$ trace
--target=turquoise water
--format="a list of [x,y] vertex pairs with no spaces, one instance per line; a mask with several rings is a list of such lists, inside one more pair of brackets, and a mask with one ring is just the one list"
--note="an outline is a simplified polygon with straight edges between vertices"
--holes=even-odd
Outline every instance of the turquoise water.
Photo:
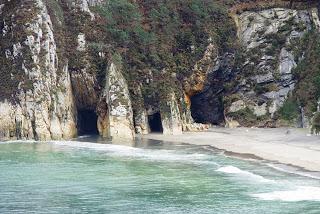
[[31,143],[0,143],[0,213],[185,213],[239,213],[243,214],[252,213],[290,213],[305,214],[309,213],[320,214],[320,179],[307,177],[303,171],[299,175],[275,169],[276,164],[271,164],[264,161],[251,161],[228,157],[209,147],[200,147],[157,142],[150,142],[138,143],[135,147],[107,144],[99,144],[74,141],[73,142]]

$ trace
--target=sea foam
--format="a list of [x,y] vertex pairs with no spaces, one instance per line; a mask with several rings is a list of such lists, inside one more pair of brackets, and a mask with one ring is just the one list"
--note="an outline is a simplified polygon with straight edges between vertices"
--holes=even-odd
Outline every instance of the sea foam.
[[239,168],[232,166],[225,166],[216,170],[216,171],[221,172],[228,174],[235,174],[242,177],[246,177],[257,181],[262,182],[274,183],[274,181],[269,179],[264,178],[264,177],[247,171],[239,169]]
[[39,143],[39,142],[32,140],[11,140],[9,141],[3,141],[1,142],[0,140],[0,144],[28,144]]
[[305,186],[299,186],[301,187],[296,187],[298,188],[294,190],[280,191],[275,191],[268,193],[251,194],[253,195],[251,196],[258,198],[262,200],[270,200],[268,201],[274,200],[290,202],[305,201],[320,201],[320,189],[319,187]]
[[53,141],[52,144],[58,146],[64,146],[76,148],[82,148],[105,152],[111,156],[125,157],[129,158],[132,157],[152,161],[178,162],[198,164],[204,164],[209,165],[207,164],[217,165],[214,161],[208,160],[209,156],[205,154],[195,153],[190,154],[178,152],[173,150],[163,150],[165,149],[158,150],[138,148],[128,146],[109,144],[102,144],[85,142],[73,141]]

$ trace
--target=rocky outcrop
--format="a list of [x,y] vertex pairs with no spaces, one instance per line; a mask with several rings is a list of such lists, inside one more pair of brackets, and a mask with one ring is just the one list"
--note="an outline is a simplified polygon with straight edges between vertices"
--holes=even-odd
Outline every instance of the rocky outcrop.
[[[59,30],[62,26],[66,29],[71,26],[64,26],[62,14],[54,20],[56,25],[52,24],[51,15],[57,16],[57,12],[50,8],[52,13],[48,12],[46,5],[42,0],[30,0],[25,2],[17,1],[6,1],[1,6],[2,11],[7,11],[0,13],[2,34],[0,35],[1,51],[0,57],[2,65],[0,72],[2,76],[0,107],[0,139],[34,139],[38,140],[67,139],[77,136],[80,127],[79,122],[79,111],[90,111],[98,115],[97,125],[101,135],[106,137],[134,139],[134,135],[131,104],[128,89],[120,70],[112,62],[103,76],[95,71],[88,50],[86,35],[80,32],[75,35],[68,37],[69,33]],[[76,13],[82,13],[92,16],[87,1],[72,1],[62,6],[68,6],[64,10]],[[66,46],[62,46],[65,40],[75,41],[77,45],[68,55],[72,58],[65,58]],[[101,61],[108,60],[104,54],[99,54]],[[90,5],[100,3],[103,1],[90,1]],[[100,79],[106,80],[98,82],[98,74]],[[56,8],[60,8],[58,4],[54,3]],[[58,37],[59,45],[55,42]]]
[[202,58],[196,63],[190,76],[184,79],[184,84],[183,84],[185,95],[186,93],[187,99],[189,99],[194,95],[202,91],[206,82],[207,82],[207,77],[212,68],[213,67],[214,67],[216,63],[215,61],[218,56],[217,47],[212,43],[210,43],[207,47],[205,52]]
[[240,14],[246,11],[254,11],[273,8],[284,8],[297,9],[301,10],[314,7],[315,8],[319,6],[319,1],[317,0],[271,0],[273,1],[267,0],[236,0],[229,4],[233,5],[232,6],[229,10],[231,14]]
[[89,6],[97,6],[102,4],[106,2],[106,0],[85,0],[87,1]]
[[6,82],[1,83],[7,93],[2,93],[0,105],[0,134],[1,139],[7,139],[11,138],[47,140],[52,139],[70,138],[76,136],[75,108],[71,88],[71,84],[68,69],[68,63],[60,64],[60,60],[57,56],[57,49],[55,39],[53,33],[53,27],[45,5],[41,0],[28,1],[23,4],[19,1],[15,2],[6,1],[2,6],[1,21],[1,28],[2,34],[0,35],[1,51],[1,58],[3,62],[3,66],[1,66],[1,75],[9,77]]
[[147,134],[151,132],[149,125],[148,118],[148,116],[146,108],[144,106],[144,101],[141,89],[141,86],[137,86],[136,90],[134,95],[136,100],[139,100],[135,103],[139,103],[140,104],[139,106],[135,106],[134,111],[135,109],[134,116],[135,132],[138,134]]
[[119,138],[133,139],[135,134],[134,132],[133,117],[132,106],[126,81],[120,71],[114,63],[111,63],[107,71],[106,85],[100,98],[97,110],[98,116],[98,127],[100,135],[104,137],[112,137],[112,139]]
[[73,91],[77,108],[81,110],[84,109],[88,109],[95,110],[99,98],[99,94],[101,90],[101,88],[97,81],[97,77],[94,73],[90,71],[91,62],[89,62],[86,42],[86,38],[84,33],[79,33],[76,38],[77,42],[77,46],[75,52],[77,59],[77,63],[74,69],[70,70]]
[[91,11],[89,7],[90,4],[92,6],[100,3],[100,1],[98,0],[72,0],[71,2],[70,0],[70,4],[69,6],[80,10],[82,12],[89,14],[92,19],[94,19],[94,15]]
[[[226,110],[226,115],[230,117],[229,120],[238,116],[235,112],[246,112],[259,120],[266,120],[274,118],[275,114],[283,104],[290,93],[294,90],[296,81],[292,72],[303,56],[298,54],[293,50],[297,43],[312,27],[312,25],[318,26],[317,16],[317,9],[304,10],[300,10],[281,8],[275,8],[259,11],[246,11],[234,17],[238,28],[238,36],[244,49],[243,61],[240,67],[240,78],[238,81],[239,86],[235,93],[227,96],[228,104],[225,106]],[[246,125],[245,122],[241,125]]]
[[184,80],[183,87],[185,94],[186,109],[183,113],[184,122],[183,125],[185,131],[195,131],[204,130],[208,128],[205,124],[219,124],[224,121],[223,114],[223,106],[221,93],[223,90],[223,84],[218,83],[225,81],[232,66],[232,62],[229,65],[229,61],[232,57],[232,55],[224,54],[226,56],[220,57],[216,46],[212,41],[207,47],[202,58],[194,66],[190,76]]
[[223,55],[215,58],[215,59],[209,68],[206,80],[204,83],[203,90],[191,97],[191,108],[192,116],[196,122],[200,123],[220,125],[224,122],[224,105],[223,101],[225,84],[229,81],[232,80],[235,75],[233,71],[234,59],[234,53],[226,53]]
[[162,120],[163,134],[166,135],[175,135],[182,134],[182,122],[180,112],[176,98],[174,93],[171,93],[168,100],[163,103],[161,103],[160,113],[161,113]]

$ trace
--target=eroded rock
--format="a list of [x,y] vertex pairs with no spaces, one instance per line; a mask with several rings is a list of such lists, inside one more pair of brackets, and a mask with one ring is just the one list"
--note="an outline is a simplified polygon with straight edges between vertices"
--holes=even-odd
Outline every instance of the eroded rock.
[[[67,64],[58,66],[59,62],[52,24],[45,5],[41,0],[34,0],[25,5],[16,5],[12,11],[15,14],[25,15],[22,11],[30,9],[34,12],[31,18],[23,20],[17,26],[15,16],[7,17],[1,16],[7,24],[2,30],[3,34],[0,39],[1,45],[9,41],[15,45],[7,51],[13,53],[11,57],[7,58],[15,69],[15,80],[19,80],[18,76],[24,76],[12,92],[11,96],[4,97],[0,103],[0,130],[2,139],[10,139],[14,138],[23,139],[33,139],[44,140],[68,138],[74,137],[77,132],[75,122],[75,108],[71,88],[71,84]],[[27,37],[15,38],[11,36],[18,33],[25,33]],[[8,70],[1,70],[1,75],[7,75]],[[4,4],[3,9],[6,9],[7,4],[11,4],[10,2]]]
[[176,98],[175,94],[173,93],[169,95],[169,100],[163,101],[165,102],[161,104],[162,106],[160,109],[161,116],[162,122],[163,134],[166,135],[175,135],[182,134],[182,124],[180,112]]
[[[312,28],[312,24],[317,25],[315,9],[305,10],[301,10],[285,8],[272,8],[259,11],[246,11],[234,17],[238,28],[238,37],[245,51],[243,55],[246,60],[242,65],[240,72],[240,82],[246,82],[246,84],[240,84],[236,93],[232,93],[231,97],[236,95],[243,98],[245,102],[242,106],[248,106],[257,117],[263,117],[267,121],[274,116],[277,111],[281,108],[289,95],[294,89],[296,81],[292,73],[293,70],[297,65],[302,56],[298,56],[292,49],[294,42],[302,38]],[[227,114],[236,112],[235,105],[237,103],[232,103],[230,107],[226,106]]]
[[100,135],[104,137],[112,137],[112,139],[121,138],[129,139],[133,140],[135,135],[134,131],[133,118],[132,106],[128,88],[126,81],[123,76],[120,69],[113,63],[110,63],[107,73],[106,84],[102,94],[97,108],[98,118],[98,127]]

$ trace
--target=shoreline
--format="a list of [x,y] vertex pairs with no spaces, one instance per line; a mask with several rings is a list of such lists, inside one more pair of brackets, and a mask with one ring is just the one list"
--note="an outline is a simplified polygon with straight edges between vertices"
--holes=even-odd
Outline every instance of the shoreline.
[[311,136],[307,129],[283,128],[238,128],[234,129],[222,128],[212,128],[204,132],[186,132],[181,135],[174,135],[150,134],[141,136],[143,139],[158,140],[177,143],[185,143],[193,145],[208,146],[225,151],[226,155],[242,157],[240,156],[255,157],[254,159],[259,159],[276,162],[282,164],[295,167],[312,172],[320,172],[320,136]]

